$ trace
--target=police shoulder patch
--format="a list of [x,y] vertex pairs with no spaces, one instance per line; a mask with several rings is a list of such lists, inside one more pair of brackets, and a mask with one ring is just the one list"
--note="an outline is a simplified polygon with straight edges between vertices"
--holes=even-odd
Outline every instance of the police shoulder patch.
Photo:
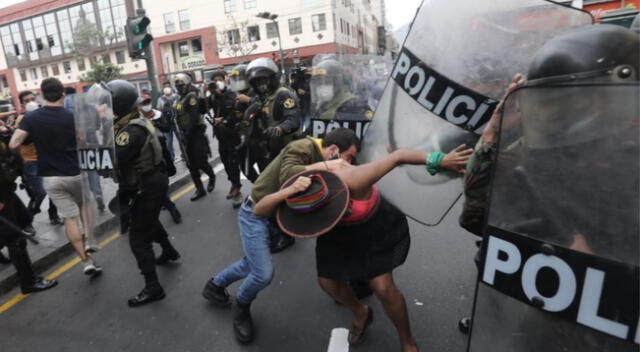
[[194,97],[192,97],[189,101],[189,105],[194,106],[198,105],[196,104],[198,103],[196,98]]
[[129,141],[130,137],[128,132],[127,131],[123,131],[116,136],[116,145],[121,146],[125,146],[129,144]]
[[367,110],[364,112],[364,116],[368,119],[371,120],[374,114],[373,111],[369,110]]
[[292,98],[288,98],[284,101],[283,105],[285,108],[290,109],[294,107],[295,107],[295,100]]

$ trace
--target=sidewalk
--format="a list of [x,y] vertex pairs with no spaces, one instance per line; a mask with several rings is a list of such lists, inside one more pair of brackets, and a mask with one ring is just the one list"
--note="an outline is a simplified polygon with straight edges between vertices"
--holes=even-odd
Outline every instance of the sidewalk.
[[[65,234],[63,225],[51,225],[47,213],[49,202],[47,197],[41,207],[41,212],[34,217],[33,225],[36,230],[36,238],[40,243],[36,245],[28,241],[28,251],[36,274],[40,275],[62,259],[74,253]],[[175,144],[176,159],[175,163],[177,174],[170,178],[169,192],[172,193],[191,182],[191,178],[185,164],[179,157],[180,153],[179,148]],[[19,284],[15,269],[12,264],[0,264],[0,295],[9,291]],[[210,130],[208,128],[207,135],[213,156],[209,161],[213,167],[220,162],[217,140],[211,138]],[[99,221],[106,227],[114,217],[107,209]],[[111,234],[114,230],[101,232],[93,242],[98,243]],[[26,205],[29,199],[24,190],[18,190],[18,195]],[[2,252],[7,255],[6,247]],[[106,204],[110,199],[104,199]]]

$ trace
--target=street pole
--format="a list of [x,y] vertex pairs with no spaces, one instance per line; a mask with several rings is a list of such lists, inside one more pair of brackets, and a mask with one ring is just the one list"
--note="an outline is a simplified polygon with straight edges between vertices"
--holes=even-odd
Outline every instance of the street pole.
[[281,37],[278,24],[276,20],[272,20],[276,26],[277,34],[278,34],[279,52],[280,56],[281,76],[281,83],[286,83],[288,86],[289,82],[288,77],[287,78],[286,73],[284,65],[284,56],[281,43]]
[[[151,87],[152,103],[154,107],[157,102],[159,95],[159,91],[154,62],[153,56],[152,45],[150,45],[145,48],[144,54],[144,58],[147,68],[147,77],[150,83]],[[136,14],[142,16],[146,13],[142,5],[142,0],[138,0],[138,9],[136,10]]]

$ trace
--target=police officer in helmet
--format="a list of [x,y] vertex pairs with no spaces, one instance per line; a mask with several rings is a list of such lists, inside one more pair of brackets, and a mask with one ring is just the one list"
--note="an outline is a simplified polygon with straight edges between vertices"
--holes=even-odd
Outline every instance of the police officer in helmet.
[[[176,104],[177,116],[176,121],[177,121],[186,151],[187,164],[193,181],[196,188],[196,194],[191,198],[191,202],[206,196],[207,192],[212,192],[215,187],[215,174],[208,160],[210,153],[209,145],[205,135],[206,127],[200,105],[199,93],[198,89],[191,84],[191,77],[185,73],[178,73],[174,79],[174,83],[180,97]],[[206,191],[200,177],[200,170],[208,175],[209,181]]]
[[237,148],[240,144],[240,136],[238,130],[238,125],[239,121],[235,113],[236,97],[236,93],[228,88],[226,84],[226,72],[222,70],[213,73],[212,80],[209,84],[209,90],[211,94],[208,98],[208,111],[213,111],[214,133],[218,140],[219,154],[231,185],[230,191],[225,198],[232,199],[234,207],[239,207],[242,201],[240,177],[240,167],[238,157]]
[[236,93],[236,100],[234,109],[238,122],[238,130],[240,138],[240,144],[237,148],[238,159],[242,173],[253,183],[257,178],[258,174],[254,167],[258,160],[257,156],[261,155],[260,142],[262,138],[261,133],[253,117],[245,113],[251,104],[255,95],[251,87],[248,82],[248,78],[246,74],[247,64],[238,64],[230,71],[230,89]]
[[[163,146],[158,137],[159,132],[155,128],[150,120],[141,116],[137,107],[138,95],[134,86],[129,82],[122,80],[113,80],[106,85],[112,96],[113,112],[116,118],[114,126],[118,175],[120,186],[118,193],[120,199],[122,212],[128,212],[131,222],[129,236],[130,246],[145,281],[145,286],[142,291],[128,300],[128,306],[133,307],[143,305],[164,298],[165,294],[159,282],[155,268],[156,264],[163,264],[177,260],[180,256],[169,240],[168,235],[159,220],[159,213],[168,189],[168,178],[164,159]],[[152,243],[158,242],[162,249],[161,255],[155,259]]]
[[[258,58],[250,63],[247,68],[247,75],[249,79],[249,83],[257,96],[252,106],[246,111],[249,115],[253,114],[260,122],[267,153],[261,157],[267,159],[261,163],[264,167],[279,154],[283,147],[293,139],[300,126],[300,110],[296,95],[290,89],[280,86],[280,73],[277,66],[270,58]],[[270,229],[270,242],[272,254],[281,251],[294,243],[294,238],[286,235],[273,223]]]
[[355,95],[350,91],[344,70],[339,62],[334,59],[325,59],[315,66],[312,72],[311,87],[317,103],[315,113],[313,118],[324,120],[370,120],[374,114],[369,106],[363,99]]

